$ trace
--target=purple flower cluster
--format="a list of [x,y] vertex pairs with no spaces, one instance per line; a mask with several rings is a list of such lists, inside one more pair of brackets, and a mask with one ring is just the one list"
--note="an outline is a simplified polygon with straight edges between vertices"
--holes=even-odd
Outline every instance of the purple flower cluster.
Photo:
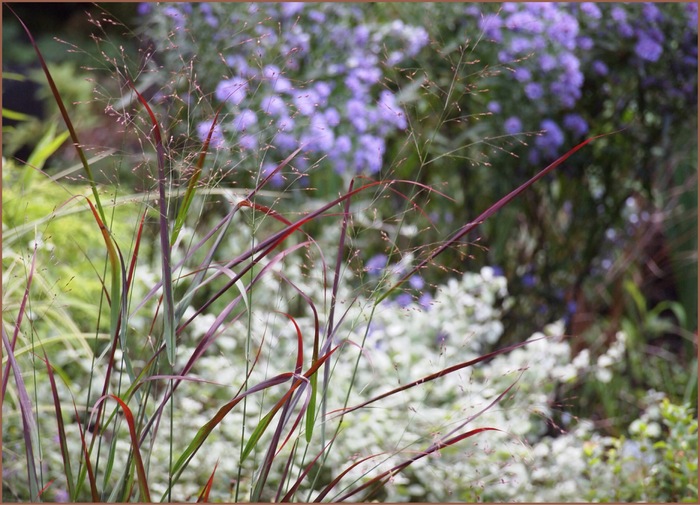
[[[513,83],[498,87],[503,90],[487,107],[492,114],[501,115],[504,132],[512,134],[540,129],[544,132],[537,138],[528,157],[535,163],[560,155],[568,134],[574,142],[589,132],[587,118],[573,112],[582,97],[585,80],[609,76],[611,67],[620,65],[620,55],[629,55],[628,63],[639,68],[659,62],[670,51],[665,34],[673,28],[668,20],[667,5],[650,3],[637,4],[557,3],[527,3],[506,3],[476,9],[473,5],[465,8],[465,14],[474,17],[485,38],[497,43],[497,60],[513,70],[502,74]],[[686,4],[685,8],[689,29],[683,49],[687,56],[671,55],[679,62],[676,66],[694,74],[697,66],[697,4]],[[667,85],[669,94],[681,96],[695,94],[694,85],[681,85],[676,89]],[[526,121],[528,116],[541,118],[550,115],[539,124]],[[660,85],[652,76],[641,84],[647,86]],[[517,115],[507,107],[509,103],[517,103]],[[628,50],[622,49],[626,41]]]
[[[184,15],[184,4],[160,4],[140,10],[169,29],[194,33],[213,28],[217,48],[208,47],[212,40],[193,41],[200,46],[190,48],[202,68],[198,74],[204,85],[213,89],[216,100],[227,103],[225,118],[216,130],[214,146],[222,147],[225,140],[240,151],[242,161],[251,150],[274,148],[276,157],[282,157],[301,145],[308,157],[323,159],[344,177],[359,173],[376,174],[382,169],[387,136],[408,126],[395,92],[384,84],[384,71],[414,56],[428,43],[427,31],[398,20],[365,24],[369,11],[365,5],[324,3],[263,3],[257,4],[213,3],[187,5],[192,14]],[[202,118],[197,130],[201,140],[205,137],[211,124],[210,118]],[[214,81],[210,76],[220,76],[222,59],[228,66],[227,77]]]

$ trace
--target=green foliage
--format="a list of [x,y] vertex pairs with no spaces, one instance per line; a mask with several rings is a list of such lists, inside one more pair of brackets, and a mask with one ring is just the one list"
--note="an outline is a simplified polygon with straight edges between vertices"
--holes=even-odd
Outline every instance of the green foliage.
[[[36,243],[38,269],[47,287],[48,302],[58,299],[61,303],[50,302],[56,309],[70,306],[73,323],[84,333],[95,329],[100,318],[100,313],[95,306],[102,296],[104,288],[104,270],[105,260],[104,243],[100,231],[85,202],[90,192],[89,186],[57,183],[43,173],[28,166],[20,167],[8,160],[3,165],[3,272],[19,257],[29,257]],[[120,198],[117,188],[111,188],[111,199],[114,203],[110,210],[112,233],[123,243],[129,244],[132,231],[130,222],[134,220],[133,212],[122,204],[128,199]],[[102,320],[102,330],[108,321]]]
[[584,448],[591,480],[591,486],[587,498],[592,501],[637,502],[677,502],[698,503],[698,426],[697,415],[689,405],[675,405],[665,398],[629,426],[629,437],[610,438],[603,444],[588,443]]

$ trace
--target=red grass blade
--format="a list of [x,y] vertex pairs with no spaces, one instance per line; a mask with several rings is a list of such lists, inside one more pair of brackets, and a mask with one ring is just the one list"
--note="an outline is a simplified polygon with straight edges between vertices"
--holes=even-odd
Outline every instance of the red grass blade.
[[168,215],[166,193],[165,153],[160,128],[155,115],[146,101],[136,88],[130,78],[128,82],[149,115],[153,125],[153,132],[157,154],[158,170],[159,205],[160,223],[159,222],[162,262],[164,303],[163,326],[163,339],[166,345],[166,353],[169,364],[174,365],[176,357],[176,350],[174,306],[171,259],[171,247],[169,234]]
[[209,500],[209,496],[213,483],[215,473],[218,466],[218,460],[206,484],[202,490],[198,498],[197,503],[207,503]]
[[[142,458],[140,452],[140,446],[136,432],[135,424],[133,415],[130,409],[118,396],[110,394],[109,397],[117,401],[123,412],[128,425],[138,477],[141,496],[141,500],[145,502],[151,502],[150,493],[148,487],[148,483]],[[97,401],[102,401],[105,397],[104,397]]]
[[413,463],[437,451],[442,448],[451,446],[465,439],[486,431],[503,431],[498,429],[489,427],[484,427],[475,429],[447,440],[439,444],[434,444],[429,448],[414,457],[395,466],[391,469],[384,472],[366,483],[337,499],[338,502],[343,501],[352,496],[369,487],[373,487],[369,494],[364,497],[365,500],[371,497],[374,492],[382,486],[394,475],[400,472]]
[[452,246],[463,237],[474,229],[515,198],[533,184],[548,174],[560,165],[575,153],[592,141],[616,132],[598,135],[587,139],[577,145],[527,181],[492,205],[474,220],[462,227],[440,246],[435,249],[415,267],[411,269],[398,281],[382,295],[377,299],[376,303],[380,303],[384,299],[394,290],[404,283],[414,274],[423,268],[440,254]]
[[64,425],[60,399],[58,393],[52,366],[45,351],[43,360],[46,366],[51,387],[55,410],[58,431],[58,435],[67,483],[69,496],[75,500],[75,494],[72,470],[71,469],[70,459]]
[[509,352],[546,337],[540,337],[540,338],[519,343],[482,355],[472,360],[454,365],[438,372],[427,376],[384,393],[353,407],[338,409],[328,414],[339,414],[342,416],[400,392],[422,384],[445,376],[452,373],[490,359],[498,355]]
[[[96,480],[90,459],[90,452],[88,448],[82,425],[79,421],[78,426],[81,440],[81,444],[83,451],[83,455],[85,459],[85,471],[87,472],[88,480],[90,485],[92,500],[94,502],[100,502],[100,496],[97,490]],[[81,468],[78,484],[77,482],[76,493],[79,492],[84,480],[84,474]],[[79,412],[78,414],[77,406],[73,403],[75,418],[80,419]]]

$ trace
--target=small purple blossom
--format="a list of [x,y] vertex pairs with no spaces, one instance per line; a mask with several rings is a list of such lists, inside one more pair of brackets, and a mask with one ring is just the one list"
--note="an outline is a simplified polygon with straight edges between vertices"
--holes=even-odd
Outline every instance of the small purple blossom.
[[245,134],[239,137],[239,144],[241,148],[248,150],[256,150],[258,146],[258,139],[256,135]]
[[274,95],[266,97],[261,101],[261,107],[264,112],[270,114],[277,116],[281,116],[287,114],[287,108],[284,102],[281,97]]
[[588,51],[592,49],[594,45],[594,42],[592,38],[585,36],[587,37],[578,37],[577,39],[577,43],[578,49],[584,51]]
[[426,310],[430,309],[431,306],[433,301],[433,298],[431,294],[426,292],[420,295],[418,302],[421,307]]
[[326,152],[330,150],[333,146],[335,138],[333,131],[325,121],[325,118],[321,115],[316,115],[312,117],[309,132],[302,138],[302,142],[308,150],[315,151]]
[[309,89],[305,90],[300,90],[298,95],[294,99],[294,103],[298,110],[304,115],[309,116],[313,114],[316,108],[319,104],[319,98],[317,94],[314,90]]
[[395,301],[398,306],[402,308],[406,308],[407,307],[413,302],[413,298],[410,294],[406,293],[402,293],[396,297]]
[[281,10],[284,17],[290,18],[300,13],[304,8],[304,2],[286,2],[281,4]]
[[342,135],[337,138],[334,146],[334,150],[342,154],[346,154],[350,152],[352,148],[352,143],[349,137],[345,135]]
[[70,501],[70,495],[68,491],[64,489],[58,489],[60,490],[56,490],[54,494],[54,498],[55,502],[60,503],[66,503]]
[[252,110],[248,109],[244,109],[235,117],[232,123],[233,130],[238,132],[242,132],[246,131],[249,127],[255,125],[257,122],[257,115]]
[[515,79],[520,82],[530,81],[532,77],[531,71],[528,69],[524,67],[519,67],[515,70],[514,75]]
[[504,24],[504,26],[510,30],[515,31],[534,33],[541,33],[544,29],[543,22],[531,13],[526,11],[520,11],[514,13],[507,18]]
[[521,279],[522,280],[522,284],[526,287],[532,287],[536,284],[536,280],[535,276],[531,273],[526,273],[528,274],[523,275]]
[[636,54],[643,59],[652,62],[658,61],[663,52],[662,46],[654,40],[646,35],[641,35],[638,40],[634,49]]
[[557,123],[549,119],[541,121],[541,128],[545,132],[535,140],[537,146],[547,154],[554,154],[557,150],[564,142],[564,134],[557,124]]
[[376,254],[369,259],[365,264],[365,271],[369,274],[375,276],[380,275],[382,271],[386,268],[387,264],[387,256],[384,254]]
[[326,109],[323,113],[325,120],[329,126],[333,127],[337,126],[340,122],[340,115],[336,109],[332,107]]
[[592,19],[597,20],[601,18],[602,14],[600,10],[596,4],[592,2],[584,2],[580,4],[581,11],[588,17]]
[[366,131],[368,127],[365,105],[361,100],[353,98],[347,101],[346,106],[346,111],[351,123],[358,132],[362,132]]
[[497,114],[501,112],[501,106],[499,102],[495,101],[492,101],[487,104],[487,110],[492,113]]
[[333,87],[329,83],[322,81],[315,83],[314,90],[317,95],[320,102],[325,105],[326,101],[332,93]]
[[143,16],[149,15],[152,10],[152,5],[147,2],[143,2],[138,4],[137,11],[138,15]]
[[510,50],[515,54],[521,54],[529,52],[533,49],[533,42],[531,38],[521,37],[513,37],[510,42]]
[[277,121],[276,125],[279,132],[290,132],[294,129],[295,123],[294,119],[288,116],[281,116]]
[[[210,146],[216,149],[219,149],[223,147],[225,143],[223,136],[223,132],[221,126],[218,124],[214,126],[214,129],[210,141]],[[213,121],[205,121],[197,125],[197,134],[199,138],[202,142],[205,142],[211,128]]]
[[395,94],[385,90],[381,92],[377,109],[380,117],[388,123],[395,126],[400,129],[404,129],[408,126],[402,110],[398,104],[397,105]]
[[275,144],[280,148],[286,150],[291,150],[297,148],[299,143],[297,139],[294,135],[288,133],[284,133],[280,132],[275,137]]
[[642,13],[644,17],[647,21],[652,23],[661,21],[664,18],[657,6],[650,2],[645,2],[642,9]]
[[409,278],[408,282],[411,287],[417,290],[423,289],[425,283],[421,276],[417,275],[414,275]]
[[525,87],[525,94],[529,99],[534,100],[540,99],[543,96],[544,92],[542,85],[538,83],[530,82]]
[[564,11],[557,11],[556,17],[553,23],[548,28],[547,33],[551,40],[555,41],[565,48],[573,51],[576,47],[575,40],[579,30],[578,20]]
[[586,121],[580,115],[576,114],[568,114],[563,118],[563,123],[564,127],[578,136],[585,135],[588,131],[588,125]]
[[522,132],[522,122],[518,117],[512,116],[507,119],[504,123],[504,127],[505,131],[509,134],[514,134]]
[[359,137],[359,145],[355,153],[355,167],[358,172],[367,171],[372,174],[376,174],[381,170],[385,148],[385,142],[383,138],[365,134]]
[[607,66],[604,62],[599,60],[595,60],[592,64],[593,71],[598,75],[603,76],[607,75],[609,71]]
[[627,38],[631,38],[634,34],[634,30],[631,25],[625,22],[618,24],[618,32],[622,37]]
[[540,67],[543,72],[548,72],[556,68],[557,64],[557,60],[552,54],[545,53],[540,56],[539,61]]
[[610,14],[611,18],[618,23],[621,23],[626,22],[627,16],[626,12],[622,7],[616,6],[611,9]]
[[[284,184],[285,180],[283,176],[279,170],[271,179],[270,182],[273,186],[279,188]],[[264,162],[262,169],[262,176],[265,177],[277,168],[277,164],[270,162]]]
[[248,85],[246,80],[235,76],[234,78],[221,81],[217,86],[215,93],[216,98],[220,101],[228,101],[238,106],[246,97],[246,93]]

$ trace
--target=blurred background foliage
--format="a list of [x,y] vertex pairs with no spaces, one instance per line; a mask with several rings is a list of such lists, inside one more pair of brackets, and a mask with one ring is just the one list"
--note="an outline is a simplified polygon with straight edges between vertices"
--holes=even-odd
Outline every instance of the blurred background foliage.
[[[127,68],[171,130],[174,147],[197,147],[231,84],[244,77],[247,86],[244,100],[227,102],[211,163],[218,166],[216,184],[249,186],[258,173],[306,139],[310,147],[278,187],[290,195],[289,203],[303,208],[336,196],[354,175],[414,179],[448,193],[454,201],[414,194],[432,220],[414,221],[420,232],[400,237],[410,249],[444,239],[446,232],[469,220],[588,136],[616,132],[590,144],[469,236],[464,248],[448,252],[448,269],[428,269],[423,276],[428,287],[457,271],[474,270],[488,264],[503,271],[515,302],[505,307],[502,345],[524,339],[550,322],[564,317],[574,347],[601,356],[622,329],[628,336],[627,358],[610,380],[576,384],[558,393],[558,400],[615,434],[639,414],[638,402],[649,388],[664,391],[675,401],[697,403],[697,8],[695,4],[537,4],[393,3],[389,4],[159,4],[101,4],[15,5],[36,37],[76,123],[95,152],[108,147],[142,160],[150,149],[116,131],[110,107],[129,105],[115,70]],[[3,155],[25,161],[36,146],[31,142],[51,132],[57,116],[43,80],[37,76],[35,55],[10,13],[3,11],[3,107],[29,115],[13,122],[3,117]],[[125,160],[102,166],[105,182],[117,182],[126,191],[140,191],[150,183]],[[383,198],[372,203],[381,216],[411,223],[404,199]],[[388,253],[379,233],[355,237],[366,258]],[[77,163],[67,143],[44,167],[52,174]],[[284,106],[271,123],[269,109],[279,98]],[[107,23],[106,10],[121,23]],[[294,127],[279,126],[285,116]],[[12,216],[3,211],[3,228]],[[38,186],[21,191],[44,191]]]

